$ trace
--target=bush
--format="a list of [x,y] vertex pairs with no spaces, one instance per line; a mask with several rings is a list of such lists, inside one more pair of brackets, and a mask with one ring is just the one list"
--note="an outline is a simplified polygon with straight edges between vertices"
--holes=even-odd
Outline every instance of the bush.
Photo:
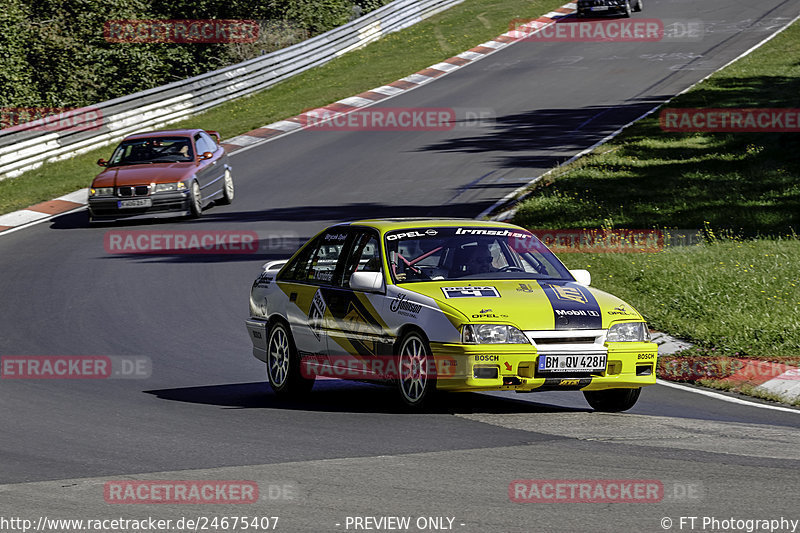
[[[0,12],[0,49],[4,50],[0,65],[0,107],[80,107],[126,95],[224,67],[298,42],[346,23],[352,18],[356,5],[366,12],[386,4],[385,0],[323,0],[271,0],[255,6],[248,0],[178,0],[168,3],[152,3],[147,0],[8,0]],[[115,19],[254,19],[259,21],[262,32],[259,42],[244,44],[109,43],[103,34],[104,22]]]

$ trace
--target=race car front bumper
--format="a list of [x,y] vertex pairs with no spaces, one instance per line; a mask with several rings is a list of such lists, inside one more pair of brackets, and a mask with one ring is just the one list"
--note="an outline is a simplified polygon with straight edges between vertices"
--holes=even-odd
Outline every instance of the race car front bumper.
[[[144,197],[125,198],[117,197],[101,197],[89,198],[88,208],[91,220],[95,222],[105,221],[126,220],[145,218],[155,218],[179,216],[185,216],[191,214],[191,200],[189,191],[177,191],[175,192],[162,192]],[[149,199],[151,205],[146,207],[138,207],[128,208],[120,207],[120,202],[132,199]]]
[[[531,392],[549,390],[599,390],[615,388],[635,388],[655,384],[656,376],[657,345],[649,342],[619,342],[606,344],[607,360],[604,371],[595,373],[585,372],[543,372],[539,370],[539,358],[550,354],[525,345],[492,345],[430,344],[436,360],[438,389],[453,391],[487,391],[514,390],[518,392]],[[575,356],[581,356],[584,352],[574,352]]]

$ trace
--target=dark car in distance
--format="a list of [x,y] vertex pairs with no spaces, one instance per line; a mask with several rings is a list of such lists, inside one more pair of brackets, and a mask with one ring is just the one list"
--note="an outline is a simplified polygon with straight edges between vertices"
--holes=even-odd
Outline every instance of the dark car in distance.
[[577,14],[578,18],[611,15],[621,15],[626,17],[630,17],[633,11],[640,12],[643,8],[643,0],[577,0]]

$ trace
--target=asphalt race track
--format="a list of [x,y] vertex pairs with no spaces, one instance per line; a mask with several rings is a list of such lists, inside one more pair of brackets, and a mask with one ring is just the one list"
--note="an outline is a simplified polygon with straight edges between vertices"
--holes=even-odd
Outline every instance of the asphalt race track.
[[[511,191],[587,147],[731,61],[800,14],[798,0],[648,0],[638,17],[703,21],[707,31],[701,40],[635,43],[521,42],[420,88],[381,103],[385,107],[441,107],[492,112],[493,122],[477,125],[461,123],[451,131],[361,132],[303,131],[232,155],[237,197],[231,206],[213,206],[198,220],[89,227],[85,210],[0,237],[0,355],[98,355],[147,357],[153,365],[148,379],[72,380],[2,380],[0,392],[0,516],[83,518],[250,515],[279,516],[278,531],[347,531],[347,516],[450,517],[455,531],[638,531],[691,530],[681,516],[751,519],[799,519],[800,413],[740,405],[658,385],[644,390],[638,405],[626,414],[593,414],[580,393],[452,395],[430,413],[405,414],[392,402],[393,391],[371,385],[323,381],[305,402],[281,403],[267,390],[264,367],[253,358],[245,329],[248,291],[264,260],[288,256],[298,244],[331,222],[378,216],[476,216]],[[104,481],[121,479],[205,479],[257,481],[262,494],[253,505],[112,505],[103,500]],[[191,255],[123,255],[106,253],[103,236],[111,229],[256,231],[261,239],[259,254]],[[664,488],[663,501],[652,503],[514,503],[509,500],[509,484],[515,479],[561,479],[660,480]],[[272,497],[271,486],[290,487],[291,497]]]

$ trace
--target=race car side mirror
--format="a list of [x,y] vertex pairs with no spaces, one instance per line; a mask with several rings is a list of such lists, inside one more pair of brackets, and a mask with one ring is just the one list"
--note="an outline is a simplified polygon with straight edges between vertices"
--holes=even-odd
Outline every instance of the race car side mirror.
[[264,272],[273,271],[277,271],[281,269],[288,261],[286,258],[281,260],[275,260],[265,263],[262,267]]
[[383,274],[380,272],[372,272],[356,271],[351,275],[349,283],[351,289],[367,292],[383,292]]
[[570,274],[574,277],[577,283],[586,286],[590,286],[591,282],[591,275],[588,270],[580,269],[570,270]]
[[105,159],[101,158],[99,160],[98,158],[97,164],[102,167],[106,167],[108,163]]

